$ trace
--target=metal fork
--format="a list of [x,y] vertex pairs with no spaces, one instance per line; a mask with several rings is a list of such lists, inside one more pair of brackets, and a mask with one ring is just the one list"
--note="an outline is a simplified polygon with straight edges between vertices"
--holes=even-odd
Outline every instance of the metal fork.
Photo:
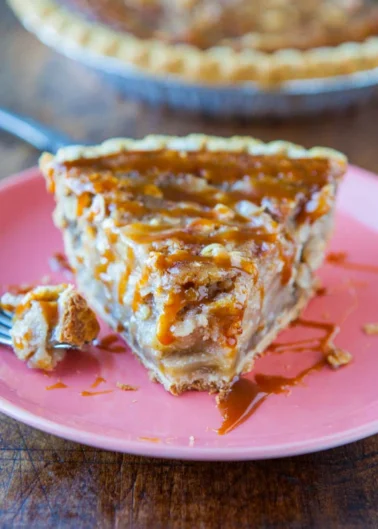
[[27,116],[21,115],[4,108],[0,107],[0,129],[4,130],[13,135],[23,140],[29,144],[42,151],[55,152],[60,148],[74,143],[72,139],[65,135]]
[[12,340],[10,335],[10,331],[12,327],[12,314],[1,309],[0,310],[0,344],[5,345],[12,346]]
[[[4,345],[12,347],[13,344],[10,332],[12,328],[12,324],[13,314],[0,308],[0,345]],[[78,349],[78,347],[65,343],[57,343],[53,345],[53,349]]]

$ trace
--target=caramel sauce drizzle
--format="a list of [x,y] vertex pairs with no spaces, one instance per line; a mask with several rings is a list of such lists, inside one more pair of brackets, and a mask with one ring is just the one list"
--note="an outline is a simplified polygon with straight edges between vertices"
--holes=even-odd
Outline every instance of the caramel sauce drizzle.
[[378,273],[378,266],[371,265],[351,262],[347,261],[349,255],[345,252],[335,252],[327,254],[326,261],[330,264],[341,267],[347,269],[359,271],[363,272]]
[[332,323],[300,319],[293,322],[292,326],[302,326],[323,331],[323,336],[290,342],[274,343],[269,347],[269,351],[277,353],[290,352],[314,351],[322,353],[322,358],[294,377],[275,376],[263,374],[256,374],[253,381],[242,377],[236,380],[228,392],[218,397],[217,404],[223,418],[222,426],[216,431],[220,436],[228,433],[244,422],[257,411],[270,395],[284,393],[301,383],[308,374],[320,370],[327,365],[326,354],[331,349],[333,340],[339,330],[339,326]]
[[[87,167],[94,176],[93,180],[99,182],[96,173],[108,171],[108,183],[112,180],[112,172],[123,173],[129,173],[136,172],[146,174],[175,174],[179,173],[194,174],[214,183],[234,182],[241,179],[245,176],[252,177],[262,185],[266,183],[275,186],[274,193],[283,187],[275,185],[276,181],[282,182],[285,186],[322,186],[329,182],[330,162],[325,158],[289,158],[278,155],[252,155],[241,152],[226,152],[191,151],[182,152],[163,149],[159,151],[131,151],[105,156],[95,159],[87,159],[83,158],[72,162],[68,161],[64,163],[65,167],[79,167],[83,170]],[[268,194],[265,189],[261,192],[266,196]]]
[[18,317],[22,316],[25,312],[31,308],[33,301],[36,301],[40,306],[43,313],[45,319],[50,329],[52,329],[57,324],[59,316],[58,305],[57,301],[59,294],[53,295],[49,292],[42,292],[38,293],[33,293],[30,299],[27,300],[26,303],[18,305],[16,308],[15,313]]
[[[178,314],[184,307],[189,305],[193,308],[200,306],[203,301],[199,299],[198,292],[193,288],[190,287],[186,288],[181,288],[179,291],[170,293],[164,305],[164,310],[157,323],[157,337],[162,345],[169,345],[174,342],[175,338],[171,330],[172,325],[176,320]],[[232,311],[228,308],[225,312],[221,307],[217,309],[216,317],[224,321],[224,329],[223,329],[225,344],[229,347],[234,349],[237,344],[236,336],[241,334],[240,323],[244,314],[244,310],[240,307],[235,306]],[[156,265],[160,270],[168,269],[174,264],[181,262],[207,262],[211,261],[226,268],[230,266],[229,257],[219,257],[211,258],[204,256],[199,256],[188,254],[185,250],[169,256],[161,256]],[[257,280],[257,273],[252,263],[247,263],[248,269],[242,268],[253,276],[253,281]],[[139,290],[137,290],[138,301],[141,301]]]
[[157,337],[160,342],[164,345],[169,345],[174,342],[175,338],[171,331],[171,327],[175,320],[177,315],[186,303],[186,298],[185,293],[179,292],[177,293],[171,293],[168,300],[165,304],[164,309],[164,313],[159,319],[157,323]]
[[50,267],[54,272],[66,272],[72,274],[73,270],[69,263],[67,257],[63,254],[58,252],[53,254],[49,261]]
[[206,245],[216,243],[222,244],[226,241],[231,241],[237,243],[244,243],[252,240],[256,243],[263,243],[261,242],[274,243],[277,239],[279,233],[269,233],[264,228],[248,227],[232,228],[209,234],[203,233],[199,233],[198,229],[194,229],[190,226],[176,229],[169,226],[153,226],[134,223],[132,232],[128,233],[129,238],[134,241],[143,244],[166,240],[171,238],[176,239],[184,243],[194,245]]
[[19,350],[24,350],[26,346],[32,338],[33,337],[33,333],[31,329],[28,329],[20,339],[18,336],[15,340],[15,344]]
[[77,212],[77,216],[81,217],[83,214],[86,208],[90,206],[92,201],[90,193],[86,192],[78,196],[77,209],[76,214]]
[[96,388],[102,383],[106,383],[106,379],[105,379],[99,375],[90,387],[92,388]]
[[43,313],[46,322],[48,323],[49,329],[52,329],[57,325],[59,317],[59,313],[58,306],[57,302],[41,301],[39,303]]
[[128,384],[120,383],[122,382],[117,382],[116,385],[117,388],[123,391],[127,391],[125,392],[132,391],[138,391],[139,387],[137,386],[133,386]]
[[84,397],[89,397],[106,394],[112,393],[115,390],[104,390],[102,391],[93,392],[89,391],[83,391],[79,394]]
[[141,293],[141,289],[146,285],[149,279],[151,270],[150,270],[149,266],[145,266],[142,271],[141,277],[140,278],[135,288],[134,297],[132,303],[132,308],[134,312],[138,311],[139,307],[143,300],[143,297]]
[[148,437],[142,436],[137,438],[139,439],[137,440],[144,441],[154,443],[158,443],[160,442],[160,438],[154,437]]
[[291,342],[279,342],[271,344],[268,349],[271,352],[281,353],[286,352],[318,351],[326,354],[329,350],[333,340],[341,328],[336,324],[328,322],[322,322],[303,319],[299,318],[290,325],[295,326],[301,326],[320,330],[325,332],[322,337],[316,337],[302,340],[298,340]]
[[[142,215],[159,212],[171,216],[191,216],[198,217],[215,216],[209,209],[220,203],[233,208],[238,201],[247,199],[259,206],[264,199],[264,208],[270,209],[268,198],[283,201],[299,201],[300,211],[305,217],[306,205],[326,183],[334,181],[337,176],[337,169],[331,170],[330,162],[326,159],[288,159],[282,156],[254,156],[244,153],[217,152],[216,154],[207,152],[189,152],[183,153],[166,150],[149,152],[131,152],[89,160],[78,160],[64,164],[67,169],[79,167],[82,186],[82,195],[87,196],[89,191],[107,193],[118,209],[134,208],[132,213]],[[197,190],[184,189],[176,184],[174,175],[194,175],[208,183],[208,187]],[[316,202],[308,214],[312,221],[316,220],[317,208]],[[73,191],[80,194],[77,183],[78,172],[74,171]],[[319,216],[325,213],[325,197],[319,204]],[[238,180],[244,183],[242,192],[233,187]],[[236,221],[243,223],[247,222],[241,215],[236,215]],[[179,202],[186,202],[182,207],[173,207]],[[161,199],[171,203],[161,205]],[[160,200],[151,200],[147,202],[146,197]],[[274,205],[275,213],[279,210]],[[81,201],[89,202],[87,198]]]
[[114,262],[115,260],[115,256],[113,252],[110,248],[107,248],[100,256],[100,260],[99,264],[95,267],[94,274],[94,275],[97,280],[101,279],[106,282],[108,280],[104,277],[107,272],[110,263]]
[[227,434],[243,423],[256,412],[261,405],[266,401],[269,396],[288,392],[289,388],[299,385],[308,374],[320,370],[327,364],[324,358],[308,368],[299,373],[296,377],[292,377],[288,378],[280,376],[273,376],[262,374],[256,374],[254,381],[245,378],[241,378],[234,383],[230,391],[224,396],[218,399],[218,407],[223,418],[222,426],[217,430],[218,435],[223,435]]
[[292,275],[293,269],[293,264],[295,259],[295,255],[286,251],[285,250],[282,244],[278,245],[279,250],[279,254],[280,258],[283,263],[283,268],[281,274],[281,280],[283,285],[287,284],[290,280]]
[[118,288],[118,302],[122,305],[124,301],[124,297],[127,289],[129,278],[131,273],[134,260],[134,255],[133,251],[131,247],[127,247],[126,266],[125,270],[120,280]]
[[63,389],[64,389],[68,387],[66,384],[60,381],[58,381],[58,382],[50,386],[48,386],[44,389],[48,390]]
[[119,336],[116,334],[110,334],[100,339],[95,341],[94,344],[96,347],[102,350],[113,353],[118,353],[125,352],[126,348],[122,345],[120,343],[116,343],[119,342]]
[[[212,262],[221,267],[226,268],[231,268],[231,260],[228,255],[212,256],[201,255],[195,254],[187,250],[179,250],[174,253],[169,255],[160,255],[158,260],[156,263],[156,268],[162,271],[167,270],[180,263],[207,263]],[[248,263],[248,268],[242,267],[243,270],[251,274],[256,271],[254,265]]]

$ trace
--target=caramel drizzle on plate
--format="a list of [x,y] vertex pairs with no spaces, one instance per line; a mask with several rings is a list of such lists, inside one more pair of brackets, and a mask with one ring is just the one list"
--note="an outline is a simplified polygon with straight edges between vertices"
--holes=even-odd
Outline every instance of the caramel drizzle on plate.
[[374,265],[360,263],[350,262],[348,260],[348,254],[345,252],[332,252],[327,255],[326,260],[329,264],[351,270],[362,271],[360,272],[377,273],[378,275],[378,266]]
[[100,376],[99,375],[93,383],[92,383],[90,387],[93,388],[97,388],[100,384],[105,383],[106,383],[106,379]]
[[218,408],[223,418],[222,426],[216,431],[220,435],[227,434],[251,417],[267,399],[270,395],[283,393],[298,385],[311,373],[320,370],[327,365],[326,354],[330,349],[333,340],[339,329],[336,324],[302,319],[297,319],[292,325],[311,328],[323,331],[323,335],[305,340],[273,344],[269,347],[269,351],[279,353],[290,352],[316,351],[322,354],[322,358],[294,377],[287,377],[274,375],[256,374],[253,380],[242,377],[236,380],[228,392],[219,396],[217,400]]
[[45,389],[47,390],[64,389],[68,387],[66,384],[60,381],[58,381],[58,382],[52,385],[46,387]]
[[126,347],[119,342],[119,336],[116,334],[109,334],[95,341],[94,344],[96,347],[102,350],[113,353],[117,353],[126,352]]
[[294,377],[288,377],[259,374],[255,375],[254,381],[246,378],[241,378],[234,383],[230,391],[223,397],[218,400],[218,408],[223,418],[222,426],[217,430],[218,435],[223,435],[227,434],[243,423],[256,412],[270,395],[288,392],[289,388],[299,385],[308,374],[320,370],[327,364],[324,358],[303,371]]
[[97,391],[93,392],[89,391],[83,391],[79,394],[84,397],[89,397],[101,395],[108,394],[113,392],[113,390],[104,390],[102,391]]
[[324,332],[323,336],[310,338],[302,340],[296,340],[292,342],[276,342],[270,345],[268,349],[271,352],[281,353],[286,352],[318,351],[326,354],[329,350],[333,340],[341,328],[336,324],[328,322],[321,322],[299,318],[290,325],[312,328],[320,330]]

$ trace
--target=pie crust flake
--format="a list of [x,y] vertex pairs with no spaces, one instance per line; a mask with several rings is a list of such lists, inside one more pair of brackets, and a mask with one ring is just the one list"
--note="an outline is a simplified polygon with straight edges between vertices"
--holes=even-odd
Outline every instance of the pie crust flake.
[[149,136],[141,140],[119,139],[110,140],[97,147],[70,147],[62,149],[56,155],[44,154],[41,159],[41,168],[57,204],[53,219],[63,233],[66,252],[80,287],[91,304],[112,327],[121,333],[153,378],[175,395],[189,389],[216,391],[227,388],[235,377],[251,369],[255,358],[267,348],[279,331],[295,319],[314,293],[315,283],[314,272],[321,264],[332,227],[336,190],[347,166],[345,157],[333,150],[321,148],[306,149],[286,142],[265,143],[246,137],[221,138],[198,135],[184,137]]
[[113,59],[156,76],[170,75],[192,83],[217,84],[232,84],[252,81],[264,85],[276,85],[289,80],[332,77],[372,69],[378,66],[378,6],[370,0],[260,0],[252,2],[241,0],[226,1],[206,0],[98,0],[36,0],[29,2],[22,0],[7,0],[25,25],[47,42],[64,50],[77,50]]

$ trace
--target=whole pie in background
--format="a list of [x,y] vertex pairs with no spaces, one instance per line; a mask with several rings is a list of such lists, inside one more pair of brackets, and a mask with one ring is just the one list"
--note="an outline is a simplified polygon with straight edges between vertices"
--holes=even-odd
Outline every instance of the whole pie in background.
[[378,3],[372,0],[130,0],[35,0],[29,3],[22,0],[8,0],[23,22],[43,39],[61,48],[79,47],[87,52],[105,56],[159,76],[169,74],[191,82],[232,84],[247,81],[255,81],[264,85],[272,85],[293,79],[318,78],[348,74],[357,71],[368,70],[378,66]]

